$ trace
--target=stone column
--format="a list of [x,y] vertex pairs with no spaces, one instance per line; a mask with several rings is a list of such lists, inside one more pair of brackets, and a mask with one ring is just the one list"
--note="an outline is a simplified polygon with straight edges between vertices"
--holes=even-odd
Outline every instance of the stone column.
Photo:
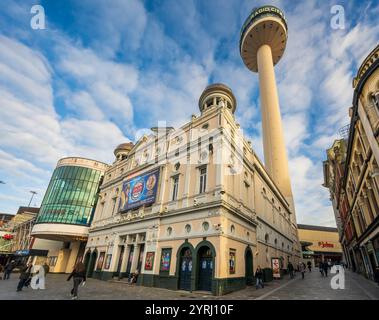
[[119,278],[122,278],[122,273],[125,273],[126,271],[127,264],[131,247],[130,245],[124,245],[124,254],[122,259],[121,270],[120,268]]
[[117,235],[116,234],[115,239],[113,245],[112,255],[110,267],[107,271],[112,272],[116,272],[117,270],[118,258],[121,248],[120,244],[119,246],[120,241],[120,237]]
[[134,273],[136,270],[137,269],[139,256],[141,244],[135,244],[134,246],[134,250],[132,263],[131,268],[131,273]]

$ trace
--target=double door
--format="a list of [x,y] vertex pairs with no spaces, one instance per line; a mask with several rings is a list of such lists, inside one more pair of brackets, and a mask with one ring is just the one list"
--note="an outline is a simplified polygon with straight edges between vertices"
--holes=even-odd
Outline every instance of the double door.
[[191,251],[188,249],[183,252],[180,262],[179,283],[179,289],[189,291],[191,290],[191,286],[192,268],[192,258]]

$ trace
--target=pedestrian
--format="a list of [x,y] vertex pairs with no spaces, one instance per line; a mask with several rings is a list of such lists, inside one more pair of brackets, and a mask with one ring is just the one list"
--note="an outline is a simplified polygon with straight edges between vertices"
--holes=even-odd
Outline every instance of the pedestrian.
[[8,280],[9,279],[12,272],[15,266],[15,263],[13,259],[12,261],[8,262],[5,266],[4,270],[4,274],[3,278],[4,280]]
[[323,269],[325,277],[329,276],[328,275],[328,272],[329,266],[328,262],[325,261],[323,264]]
[[46,276],[49,272],[50,269],[47,263],[45,262],[43,266],[44,271],[45,275]]
[[78,262],[75,266],[72,272],[69,276],[67,280],[68,281],[73,277],[74,284],[72,289],[71,292],[72,299],[74,300],[78,299],[78,288],[81,282],[83,287],[84,286],[86,281],[86,272],[84,264],[82,262]]
[[263,279],[263,272],[260,266],[258,266],[255,273],[256,283],[256,289],[259,289],[259,287],[264,288]]
[[[0,273],[3,273],[4,271],[4,267],[1,263],[0,265]],[[4,277],[0,276],[0,280],[2,280],[2,278]]]
[[132,275],[130,280],[130,284],[136,283],[138,279],[139,272],[138,268]]
[[311,271],[312,265],[310,261],[308,261],[307,264],[309,271],[310,273]]
[[321,274],[322,278],[324,275],[323,263],[321,260],[319,263],[319,270]]
[[17,287],[17,292],[22,291],[23,287],[26,286],[31,274],[32,264],[30,263],[26,265],[25,265],[20,268],[20,274],[19,278],[20,280]]
[[294,268],[291,262],[289,262],[287,267],[290,277],[290,279],[293,279],[294,277]]
[[302,279],[304,279],[305,272],[306,268],[305,264],[302,262],[300,262],[299,267],[299,269],[302,275]]
[[379,286],[379,266],[376,266],[375,271],[374,269],[374,274],[375,280]]

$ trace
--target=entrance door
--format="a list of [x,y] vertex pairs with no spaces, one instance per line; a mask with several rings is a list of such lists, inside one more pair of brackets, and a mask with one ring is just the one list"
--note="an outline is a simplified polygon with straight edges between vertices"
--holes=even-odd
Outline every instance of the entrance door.
[[179,269],[179,289],[182,290],[190,291],[191,290],[191,286],[192,264],[192,254],[190,249],[188,248],[183,248],[181,252]]
[[248,285],[252,285],[253,283],[253,260],[252,253],[250,249],[249,248],[246,252],[245,257],[245,274],[246,284]]
[[91,255],[88,271],[87,273],[88,277],[92,277],[95,266],[95,265],[97,258],[97,253],[95,250]]
[[117,273],[118,275],[121,271],[122,262],[124,254],[124,251],[125,247],[123,246],[121,246],[121,248],[119,256],[117,269]]
[[85,268],[88,272],[88,267],[90,260],[90,251],[86,251],[88,252],[86,253],[84,261]]
[[211,291],[212,289],[213,264],[213,257],[210,248],[207,247],[203,247],[199,249],[199,257],[198,262],[199,260],[198,271],[198,284],[197,288],[198,290],[207,291]]
[[129,254],[128,262],[126,272],[126,276],[128,277],[130,273],[133,259],[134,250],[134,246],[131,246]]

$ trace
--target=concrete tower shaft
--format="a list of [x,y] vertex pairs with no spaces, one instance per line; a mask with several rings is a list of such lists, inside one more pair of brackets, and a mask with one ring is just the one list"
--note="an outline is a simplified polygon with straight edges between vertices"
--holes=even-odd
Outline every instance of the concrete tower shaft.
[[285,197],[292,196],[288,167],[288,163],[283,134],[279,102],[276,85],[274,69],[273,67],[271,50],[268,45],[263,45],[259,48],[257,56],[259,73],[260,93],[260,97],[262,108],[262,118],[265,166],[267,171],[276,183]]
[[281,58],[285,50],[287,39],[287,24],[284,15],[280,9],[272,6],[267,6],[253,9],[243,26],[241,31],[240,46],[240,54],[245,64],[251,71],[259,73],[259,81],[263,134],[264,157],[266,170],[278,186],[292,208],[294,209],[293,198],[288,167],[288,162],[283,133],[279,103],[274,70],[274,66]]

